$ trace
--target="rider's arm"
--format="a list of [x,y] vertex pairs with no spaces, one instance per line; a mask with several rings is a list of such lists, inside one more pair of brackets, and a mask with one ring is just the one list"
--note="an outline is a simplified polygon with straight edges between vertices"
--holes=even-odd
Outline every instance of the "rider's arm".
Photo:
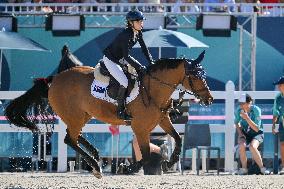
[[141,70],[143,66],[136,60],[132,57],[129,55],[128,56],[124,56],[124,58],[131,66],[135,68],[136,72],[137,71]]
[[142,65],[136,60],[129,55],[129,48],[128,44],[129,38],[132,36],[128,36],[124,35],[125,39],[123,41],[124,43],[122,45],[123,58],[132,66],[138,71],[139,70],[142,68]]
[[131,59],[132,62],[136,62],[134,63],[140,66],[142,66],[136,59],[129,55],[128,58]]
[[142,32],[139,32],[138,41],[141,47],[142,51],[149,63],[150,64],[154,63],[153,62],[153,60],[149,50],[146,46],[146,45],[143,38]]

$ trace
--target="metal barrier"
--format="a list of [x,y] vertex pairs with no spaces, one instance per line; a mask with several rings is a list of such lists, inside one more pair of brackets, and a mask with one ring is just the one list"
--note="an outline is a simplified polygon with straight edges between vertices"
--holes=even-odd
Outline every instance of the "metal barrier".
[[47,14],[51,12],[59,12],[87,14],[98,14],[105,15],[124,14],[128,11],[134,8],[138,8],[147,14],[148,13],[165,15],[169,13],[180,14],[198,14],[206,12],[221,12],[228,13],[236,15],[240,15],[249,13],[253,13],[254,10],[258,10],[258,16],[271,16],[275,17],[284,16],[284,3],[234,3],[236,4],[230,3],[0,3],[0,10],[5,13],[24,14],[33,14],[38,15]]

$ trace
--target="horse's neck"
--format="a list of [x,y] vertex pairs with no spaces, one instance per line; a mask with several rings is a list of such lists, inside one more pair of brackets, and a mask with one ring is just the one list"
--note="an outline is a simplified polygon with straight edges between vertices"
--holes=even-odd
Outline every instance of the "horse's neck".
[[[157,104],[161,105],[166,103],[167,102],[174,91],[176,86],[178,85],[181,80],[182,72],[179,68],[176,69],[162,70],[150,74],[152,75],[147,77],[144,81],[145,84],[149,86],[145,87],[150,91],[150,95],[151,97],[155,102]],[[148,83],[149,79],[150,77],[150,83],[149,81]]]

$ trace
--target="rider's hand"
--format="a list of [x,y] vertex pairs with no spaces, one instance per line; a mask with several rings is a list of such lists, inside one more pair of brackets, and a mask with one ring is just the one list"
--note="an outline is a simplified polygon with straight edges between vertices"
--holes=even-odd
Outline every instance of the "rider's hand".
[[146,73],[146,67],[145,66],[141,66],[139,69],[138,71],[137,69],[137,74],[140,75],[145,75]]

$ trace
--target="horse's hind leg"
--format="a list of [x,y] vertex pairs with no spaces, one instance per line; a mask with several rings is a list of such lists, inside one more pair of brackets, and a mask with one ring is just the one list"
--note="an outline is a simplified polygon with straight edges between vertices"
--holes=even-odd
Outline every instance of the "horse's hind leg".
[[78,139],[78,142],[84,146],[93,156],[95,159],[95,160],[99,161],[99,153],[98,149],[97,149],[90,143],[89,142],[89,141],[85,139],[81,134]]
[[[80,134],[78,138],[78,142],[84,146],[88,151],[95,159],[95,160],[99,161],[99,153],[98,149],[97,149],[87,140],[83,137],[81,133]],[[85,113],[84,120],[85,124],[86,123],[93,117],[89,115],[90,114]]]
[[83,157],[83,158],[87,163],[89,165],[93,168],[93,173],[95,177],[100,178],[102,177],[100,168],[97,161],[91,156],[87,153],[79,146],[78,142],[81,131],[82,128],[85,124],[90,118],[90,116],[84,112],[80,111],[78,110],[80,109],[73,109],[75,110],[71,112],[70,111],[68,115],[66,112],[64,118],[63,116],[61,117],[66,124],[67,126],[67,134],[64,140],[65,143],[71,147]]
[[87,163],[89,165],[93,168],[93,173],[95,177],[100,178],[102,177],[101,170],[99,166],[97,161],[94,159],[79,146],[78,143],[74,143],[71,138],[67,129],[67,134],[64,140],[64,142],[74,149],[74,150],[80,154]]

